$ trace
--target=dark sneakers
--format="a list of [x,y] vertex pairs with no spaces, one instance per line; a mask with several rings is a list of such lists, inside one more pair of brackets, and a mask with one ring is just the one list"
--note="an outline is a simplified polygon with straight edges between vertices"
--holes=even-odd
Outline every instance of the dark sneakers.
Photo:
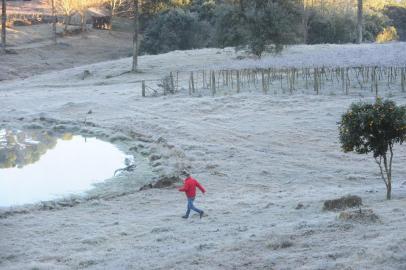
[[[200,218],[202,218],[204,214],[204,211],[201,211],[201,213],[199,213]],[[189,216],[185,215],[181,217],[184,219],[188,219],[188,217]]]

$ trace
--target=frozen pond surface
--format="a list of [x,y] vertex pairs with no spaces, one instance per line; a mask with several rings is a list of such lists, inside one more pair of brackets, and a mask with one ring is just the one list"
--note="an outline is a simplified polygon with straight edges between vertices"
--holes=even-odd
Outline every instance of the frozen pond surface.
[[125,167],[125,162],[132,161],[132,157],[125,154],[112,144],[95,138],[87,138],[66,133],[62,136],[54,137],[45,132],[25,133],[21,131],[1,129],[0,134],[0,207],[4,207],[57,199],[72,194],[80,194],[93,188],[95,183],[111,178],[117,169]]

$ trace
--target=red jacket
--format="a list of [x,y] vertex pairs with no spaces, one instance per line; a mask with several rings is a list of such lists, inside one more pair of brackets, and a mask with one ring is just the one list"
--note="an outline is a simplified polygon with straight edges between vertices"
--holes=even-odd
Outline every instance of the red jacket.
[[187,197],[190,198],[192,198],[196,196],[196,187],[197,187],[202,191],[200,192],[205,193],[205,190],[201,184],[195,179],[191,177],[189,177],[184,180],[184,185],[181,189],[180,187],[178,191],[185,192]]

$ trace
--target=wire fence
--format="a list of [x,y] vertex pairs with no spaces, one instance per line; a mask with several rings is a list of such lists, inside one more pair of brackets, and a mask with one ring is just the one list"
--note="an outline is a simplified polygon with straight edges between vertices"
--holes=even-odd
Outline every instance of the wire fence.
[[406,93],[406,67],[398,67],[360,66],[358,67],[324,67],[302,68],[288,68],[278,69],[274,68],[262,69],[220,70],[205,70],[185,72],[172,72],[153,86],[147,85],[146,81],[143,82],[143,96],[154,95],[164,95],[177,93],[182,91],[190,95],[209,95],[213,96],[220,95],[245,92],[259,91],[265,94],[293,94],[297,93],[326,94],[341,94],[346,95],[368,93],[378,96],[385,92],[397,92]]

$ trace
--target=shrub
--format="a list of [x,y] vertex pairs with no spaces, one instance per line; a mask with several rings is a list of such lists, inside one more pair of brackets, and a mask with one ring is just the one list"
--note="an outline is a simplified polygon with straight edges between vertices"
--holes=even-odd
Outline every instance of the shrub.
[[374,104],[362,103],[356,103],[352,104],[349,110],[343,115],[339,126],[340,140],[342,148],[344,152],[349,152],[353,151],[359,154],[367,154],[372,152],[376,162],[380,168],[381,176],[387,188],[387,199],[391,199],[392,179],[392,170],[393,148],[396,143],[402,144],[406,138],[406,106],[398,106],[391,100],[383,101],[378,98]]
[[217,6],[214,0],[195,0],[191,2],[190,11],[193,12],[197,13],[199,21],[203,21],[212,22],[212,21],[215,16],[216,8]]
[[230,5],[221,5],[215,9],[214,24],[214,42],[215,46],[224,47],[233,46],[237,46],[242,45],[246,43],[249,32],[246,21],[246,16],[237,7]]
[[323,15],[318,12],[314,10],[310,15],[309,22],[308,43],[312,44],[323,43],[345,43],[354,42],[356,39],[356,22],[353,16],[349,14],[341,14],[335,13],[328,15]]
[[278,1],[266,1],[263,3],[258,3],[247,12],[247,20],[249,28],[249,39],[248,43],[251,49],[252,53],[260,57],[264,51],[278,52],[282,50],[284,44],[292,43],[297,35],[297,28],[298,22],[297,18],[299,17],[294,5],[288,5],[285,1],[285,3]]
[[391,21],[391,22],[398,32],[399,38],[402,41],[406,41],[406,7],[398,6],[387,6],[385,9],[384,13],[388,16]]
[[376,14],[365,14],[364,17],[363,38],[366,41],[375,42],[376,38],[385,28],[389,26],[389,19],[385,16],[380,15]]
[[328,18],[321,16],[318,12],[313,10],[314,11],[310,12],[308,25],[308,38],[307,42],[310,44],[327,43],[331,42],[332,38],[331,34],[333,31],[333,27],[332,23]]
[[168,52],[174,50],[185,50],[204,46],[198,40],[204,38],[204,34],[199,31],[201,26],[195,17],[190,12],[179,9],[171,9],[158,14],[149,24],[144,34],[144,39],[141,46],[141,51],[153,54]]
[[338,210],[343,210],[347,208],[360,207],[362,204],[362,198],[358,196],[352,195],[347,195],[349,196],[342,197],[338,199],[328,200],[327,199],[324,203],[323,210],[333,211]]
[[377,35],[376,40],[377,43],[383,43],[398,40],[399,37],[398,37],[396,28],[392,26],[386,28],[380,33]]

